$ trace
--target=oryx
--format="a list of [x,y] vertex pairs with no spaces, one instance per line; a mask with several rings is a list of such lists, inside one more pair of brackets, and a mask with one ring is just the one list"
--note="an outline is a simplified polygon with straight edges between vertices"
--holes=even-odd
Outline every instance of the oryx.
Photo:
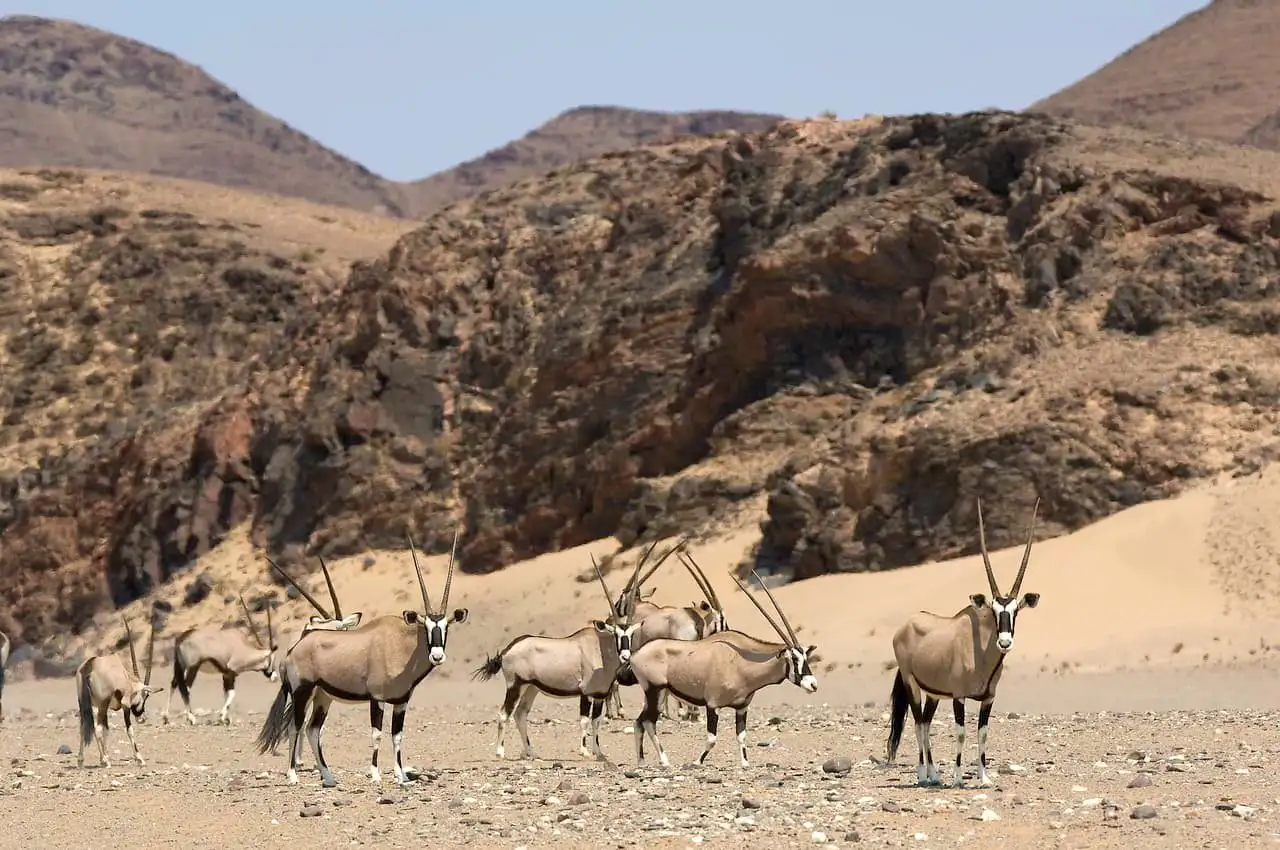
[[810,694],[817,690],[817,681],[810,664],[816,650],[814,645],[803,647],[790,623],[759,575],[752,571],[781,620],[781,626],[735,576],[730,575],[781,638],[781,643],[766,642],[735,630],[725,630],[695,641],[661,638],[650,641],[633,652],[628,667],[618,678],[625,684],[639,684],[644,694],[645,703],[634,724],[637,763],[644,764],[643,735],[648,734],[664,767],[670,763],[656,735],[659,696],[667,690],[686,702],[706,708],[707,743],[698,761],[704,763],[716,741],[719,708],[734,708],[741,767],[748,767],[745,739],[748,708],[758,690],[788,680]]
[[432,606],[412,538],[408,542],[424,606],[424,614],[407,609],[398,615],[381,615],[351,630],[308,629],[288,652],[281,671],[281,686],[256,741],[260,754],[272,749],[288,734],[293,734],[287,781],[296,784],[301,758],[301,741],[308,704],[312,704],[311,718],[304,728],[325,787],[338,783],[324,758],[320,737],[332,702],[369,702],[373,745],[370,767],[370,780],[379,782],[378,754],[384,717],[383,703],[391,704],[395,779],[402,784],[408,780],[402,757],[403,730],[407,706],[418,684],[437,667],[445,663],[448,628],[452,624],[465,622],[469,612],[463,607],[448,613],[449,592],[454,571],[458,535],[456,531],[439,609]]
[[963,783],[962,761],[965,736],[965,699],[980,702],[978,725],[979,779],[984,786],[992,783],[987,772],[986,748],[989,718],[1007,654],[1012,649],[1017,615],[1022,608],[1035,608],[1041,595],[1034,593],[1019,595],[1031,551],[1039,498],[1033,510],[1021,566],[1009,594],[1000,593],[987,551],[980,499],[977,503],[980,548],[992,597],[979,593],[970,595],[970,604],[949,618],[923,611],[913,615],[893,635],[893,648],[898,667],[891,691],[891,720],[886,752],[888,763],[894,762],[909,707],[915,721],[919,750],[917,777],[919,784],[940,784],[940,774],[932,759],[929,728],[940,699],[948,698],[953,702],[957,741],[954,781],[957,786]]
[[270,601],[266,608],[267,641],[265,645],[250,610],[241,594],[239,601],[247,620],[253,644],[249,643],[238,627],[221,624],[212,624],[187,630],[178,635],[174,643],[171,686],[161,718],[167,725],[173,693],[178,692],[184,704],[186,721],[193,726],[197,720],[191,709],[190,690],[201,667],[206,665],[221,673],[224,695],[224,702],[219,715],[219,723],[231,725],[229,710],[235,695],[235,683],[239,674],[258,670],[270,681],[277,681],[277,646]]
[[[598,564],[592,555],[592,564],[610,610],[608,620],[597,620],[565,637],[523,635],[516,638],[474,670],[472,679],[487,680],[502,671],[506,689],[497,724],[497,756],[505,757],[504,736],[507,720],[513,718],[523,743],[522,758],[534,758],[527,726],[528,713],[539,692],[554,698],[578,698],[581,732],[580,753],[604,760],[599,741],[599,722],[604,702],[620,666],[630,657],[632,636],[640,626],[631,620],[634,597],[626,597],[630,604],[616,607]],[[632,576],[638,575],[646,559],[640,558]]]
[[164,688],[149,686],[154,658],[155,627],[153,622],[148,642],[145,672],[139,671],[131,628],[127,619],[122,617],[128,642],[131,668],[127,668],[116,654],[89,657],[77,668],[75,679],[80,725],[80,741],[77,766],[84,767],[84,748],[96,735],[99,748],[101,765],[105,768],[110,766],[106,745],[109,711],[122,710],[125,727],[137,764],[143,765],[132,724],[135,719],[144,722],[146,698]]
[[362,619],[362,612],[355,612],[347,615],[343,615],[340,603],[329,571],[323,557],[318,557],[333,607],[332,614],[308,591],[271,558],[267,557],[269,565],[308,601],[317,612],[305,623],[300,636],[315,629],[339,631],[348,630],[358,627]]
[[3,691],[5,683],[5,670],[9,659],[11,644],[9,638],[4,632],[0,631],[0,721],[3,721]]
[[[632,642],[633,651],[652,639],[665,638],[685,640],[696,640],[726,629],[727,623],[723,608],[708,578],[688,553],[681,550],[677,556],[704,596],[704,600],[689,606],[650,606],[647,615],[635,617],[640,626]],[[677,700],[678,705],[688,711],[677,711],[677,717],[696,714],[696,707]],[[616,704],[616,710],[621,713],[617,682],[610,691],[610,704]],[[660,714],[669,718],[667,710],[668,693],[664,691],[660,700]]]

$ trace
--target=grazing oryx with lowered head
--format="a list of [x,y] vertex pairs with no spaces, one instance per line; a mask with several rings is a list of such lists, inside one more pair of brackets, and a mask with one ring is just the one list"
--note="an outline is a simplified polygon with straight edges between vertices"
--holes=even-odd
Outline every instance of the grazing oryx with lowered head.
[[1034,593],[1019,595],[1031,551],[1039,498],[1033,510],[1021,566],[1009,594],[1000,593],[987,551],[980,499],[977,504],[980,546],[991,596],[975,592],[970,598],[970,604],[949,618],[923,611],[911,616],[893,637],[893,647],[898,666],[891,692],[891,719],[887,747],[887,763],[894,762],[909,708],[915,722],[919,751],[917,778],[920,784],[940,784],[940,775],[931,755],[930,725],[940,699],[952,699],[957,739],[954,784],[959,787],[963,781],[962,759],[965,737],[965,699],[980,702],[978,725],[979,779],[982,785],[992,784],[987,771],[986,749],[989,718],[1006,656],[1012,650],[1017,616],[1021,608],[1035,608],[1041,595]]
[[172,684],[161,720],[167,725],[173,693],[178,692],[184,704],[186,721],[193,726],[197,720],[191,709],[190,690],[201,667],[206,665],[221,673],[224,692],[224,702],[219,715],[220,724],[231,725],[229,710],[235,695],[235,683],[239,674],[259,670],[270,681],[277,681],[277,647],[270,602],[266,606],[267,641],[265,645],[252,614],[242,595],[239,600],[246,617],[254,645],[250,644],[237,627],[213,624],[184,631],[174,641]]
[[748,708],[755,694],[762,688],[788,680],[810,694],[817,690],[817,681],[810,666],[817,646],[803,647],[790,623],[760,576],[752,571],[781,620],[781,626],[735,576],[730,575],[781,638],[781,643],[766,642],[734,630],[725,630],[695,641],[655,639],[633,651],[628,667],[618,678],[625,684],[639,684],[644,694],[645,704],[634,723],[637,763],[644,764],[643,735],[648,734],[664,767],[670,763],[656,735],[659,695],[668,690],[683,701],[706,708],[707,743],[698,761],[704,763],[716,741],[719,708],[734,708],[741,767],[748,767],[745,740]]
[[[633,651],[653,639],[664,638],[683,640],[696,640],[724,630],[727,624],[723,608],[709,580],[690,555],[682,551],[677,556],[704,596],[704,600],[691,606],[650,606],[653,611],[635,620],[641,625],[632,642]],[[677,699],[678,706],[688,710],[676,714],[692,719],[698,709]],[[660,715],[671,719],[667,711],[668,691],[663,691],[660,701]],[[610,694],[620,714],[621,708],[616,682]]]
[[0,632],[0,721],[3,721],[3,690],[5,683],[5,669],[8,662],[11,644],[9,638],[4,632]]
[[109,711],[122,711],[126,731],[138,766],[145,763],[139,751],[132,724],[134,720],[144,721],[146,700],[151,694],[161,691],[163,687],[151,687],[150,681],[154,657],[155,628],[153,622],[148,642],[145,672],[139,672],[132,632],[127,619],[122,618],[129,646],[131,670],[115,654],[89,657],[78,667],[75,676],[80,724],[80,742],[77,766],[84,767],[84,748],[96,735],[102,767],[107,768],[110,764],[106,749]]
[[[633,605],[624,605],[620,614],[593,555],[592,564],[611,611],[607,620],[596,620],[565,638],[522,634],[495,655],[491,656],[473,672],[473,679],[487,680],[502,671],[506,685],[505,697],[498,717],[497,756],[504,758],[504,735],[508,719],[513,718],[523,743],[522,758],[534,758],[527,727],[528,714],[537,695],[542,692],[554,698],[578,697],[581,732],[580,753],[604,761],[598,734],[603,704],[618,671],[631,655],[631,642],[638,627],[631,619]],[[633,578],[645,562],[643,557],[637,562]]]
[[392,704],[392,733],[395,779],[402,784],[409,780],[402,760],[403,728],[408,704],[418,684],[446,659],[446,644],[449,625],[467,621],[468,611],[462,607],[448,613],[450,587],[454,572],[458,535],[456,531],[439,609],[432,606],[412,538],[408,542],[424,606],[424,614],[410,610],[374,618],[358,628],[342,630],[317,628],[305,631],[287,655],[281,671],[281,686],[256,741],[260,754],[275,748],[286,735],[293,734],[287,781],[296,783],[301,760],[300,740],[309,703],[313,707],[305,730],[324,785],[331,788],[338,783],[324,758],[321,740],[324,724],[333,701],[369,703],[373,745],[369,775],[373,782],[381,782],[378,758],[384,718],[383,702]]

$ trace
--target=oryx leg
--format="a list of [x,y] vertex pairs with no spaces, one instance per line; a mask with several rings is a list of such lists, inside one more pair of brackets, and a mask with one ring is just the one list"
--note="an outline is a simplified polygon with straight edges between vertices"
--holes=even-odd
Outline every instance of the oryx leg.
[[937,699],[928,695],[923,695],[923,707],[915,711],[917,720],[916,727],[919,749],[919,762],[917,770],[917,776],[919,784],[940,784],[940,774],[933,760],[931,749],[931,723],[939,703]]
[[634,727],[637,745],[637,764],[644,764],[643,743],[643,736],[647,733],[659,757],[660,764],[664,767],[668,767],[670,762],[656,734],[656,723],[660,715],[659,702],[661,691],[654,689],[646,689],[644,693],[644,706],[635,721]]
[[393,704],[392,713],[392,737],[395,780],[401,784],[405,784],[409,781],[406,768],[403,762],[403,750],[404,728],[408,703]]
[[192,686],[196,678],[198,670],[193,668],[189,668],[185,671],[184,680],[184,687],[180,688],[185,710],[185,717],[189,724],[193,726],[197,725],[197,720],[191,708],[189,693]]
[[528,717],[531,707],[539,692],[536,686],[528,685],[520,697],[514,711],[514,721],[523,743],[521,759],[531,759],[535,758],[528,731]]
[[580,754],[585,757],[593,756],[592,750],[588,748],[591,732],[591,722],[590,715],[594,700],[584,694],[580,696],[579,707],[579,715],[581,733]]
[[735,729],[740,751],[740,765],[743,769],[749,766],[747,756],[746,740],[747,718],[748,709],[745,706],[739,709],[735,709]]
[[504,698],[503,704],[500,710],[498,720],[496,753],[499,758],[504,758],[505,753],[504,742],[504,735],[507,722],[511,717],[519,700],[525,685],[518,681],[508,686]]
[[110,761],[107,753],[106,742],[109,726],[108,722],[109,710],[104,706],[97,709],[97,722],[95,728],[95,736],[99,747],[100,755],[100,763],[103,768],[110,768]]
[[222,675],[222,682],[224,693],[224,703],[220,712],[220,723],[224,725],[230,725],[230,719],[229,712],[230,706],[235,696],[235,690],[236,674],[231,672],[224,672]]
[[306,734],[319,770],[323,787],[335,787],[338,783],[336,778],[328,766],[323,753],[322,740],[323,728],[332,700],[326,693],[317,688],[315,695],[310,721],[306,728]]
[[381,781],[381,774],[378,766],[380,745],[385,713],[381,703],[375,700],[370,700],[370,716],[372,749],[370,767],[370,780],[376,783]]
[[605,703],[605,699],[593,699],[591,707],[591,723],[592,745],[593,754],[596,759],[600,761],[605,761],[606,759],[600,746],[599,733],[600,720],[604,710]]
[[707,732],[705,748],[698,760],[698,764],[704,764],[716,742],[718,726],[718,711],[709,706],[705,708],[706,716],[706,728]]
[[605,701],[606,709],[606,716],[610,719],[622,719],[623,715],[623,708],[620,699],[620,685],[615,681],[611,686]]
[[290,761],[287,775],[289,784],[296,784],[298,780],[298,771],[301,766],[302,748],[302,738],[306,725],[308,704],[316,689],[315,685],[308,683],[300,683],[294,691],[292,697],[293,725],[295,730],[293,742],[290,749]]
[[145,763],[140,753],[138,746],[132,721],[131,713],[128,706],[124,706],[122,712],[126,733],[132,748],[135,761],[140,766],[144,766]]
[[956,752],[953,785],[957,787],[962,787],[964,778],[963,763],[963,757],[966,733],[965,728],[965,707],[963,699],[953,699],[953,708],[956,736]]
[[979,780],[982,785],[991,785],[992,781],[987,771],[987,758],[986,754],[989,723],[993,700],[989,699],[981,703],[980,708],[978,722],[979,775]]

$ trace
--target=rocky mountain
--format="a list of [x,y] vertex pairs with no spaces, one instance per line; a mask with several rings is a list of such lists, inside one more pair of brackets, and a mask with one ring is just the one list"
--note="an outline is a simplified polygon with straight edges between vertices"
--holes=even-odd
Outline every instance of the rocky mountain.
[[1131,126],[1165,134],[1181,134],[1280,150],[1280,56],[1270,38],[1280,26],[1280,5],[1258,0],[1213,0],[1204,7],[1189,14],[1130,49],[1095,72],[1029,107],[1091,124]]
[[458,199],[591,156],[640,144],[733,129],[745,131],[764,129],[780,117],[724,111],[666,113],[609,107],[571,109],[516,141],[442,173],[409,184],[387,180],[256,107],[199,68],[167,52],[112,33],[68,21],[15,15],[0,18],[0,167],[68,167],[118,170],[199,180],[223,186],[269,192],[394,216],[421,218]]
[[[229,248],[252,230],[229,220],[192,228],[146,210],[85,215],[83,224],[19,231],[42,195],[12,190],[3,250],[48,263],[42,297],[66,299],[67,327],[35,335],[32,302],[15,298],[5,343],[23,359],[14,386],[83,379],[85,338],[120,359],[139,347],[139,383],[125,382],[95,428],[77,432],[19,414],[8,439],[27,461],[0,474],[0,571],[20,582],[0,625],[19,626],[30,640],[83,623],[97,605],[131,598],[174,576],[237,525],[282,558],[399,545],[407,529],[429,551],[446,550],[455,521],[463,522],[462,570],[495,571],[519,558],[613,533],[629,542],[760,516],[764,536],[754,562],[801,577],[839,570],[877,570],[976,551],[974,494],[981,494],[992,547],[1021,540],[1033,500],[1041,498],[1038,537],[1053,535],[1223,472],[1246,473],[1275,456],[1280,382],[1275,335],[1280,328],[1280,154],[1080,125],[1044,115],[983,113],[782,123],[764,133],[693,139],[609,154],[462,201],[403,236],[381,258],[356,264],[340,287],[318,286],[294,257]],[[235,351],[209,377],[221,390],[160,403],[153,382],[178,379],[187,353]],[[135,291],[138,314],[125,329],[94,298]],[[165,233],[164,262],[136,247]],[[174,299],[190,299],[198,323],[174,312]],[[67,398],[94,398],[74,383]]]

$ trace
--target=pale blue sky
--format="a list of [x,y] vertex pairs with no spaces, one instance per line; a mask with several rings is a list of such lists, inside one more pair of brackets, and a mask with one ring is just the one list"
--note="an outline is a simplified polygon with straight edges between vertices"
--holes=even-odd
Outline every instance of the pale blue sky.
[[112,3],[101,0],[0,0],[0,12],[74,19],[158,46],[200,66],[252,103],[393,180],[420,178],[516,138],[564,109],[592,103],[656,109],[734,108],[804,116],[831,109],[844,118],[870,113],[951,112],[994,106],[1018,110],[1088,73],[1207,0],[902,0],[871,3],[854,0],[635,0],[443,3],[438,0],[368,0],[358,3],[323,0],[223,0],[217,3],[146,0]]

